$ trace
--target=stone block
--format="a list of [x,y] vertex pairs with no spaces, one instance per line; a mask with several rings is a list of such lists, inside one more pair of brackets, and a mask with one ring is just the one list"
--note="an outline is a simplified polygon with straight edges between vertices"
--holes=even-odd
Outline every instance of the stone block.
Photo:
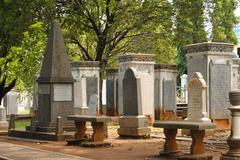
[[151,132],[151,128],[149,127],[144,127],[140,128],[118,128],[118,130],[117,131],[120,136],[124,136],[129,137],[127,136],[132,137],[143,137],[147,136],[146,137],[150,136]]
[[120,116],[119,123],[122,129],[123,128],[135,127],[134,128],[148,127],[148,124],[147,117],[143,116],[122,116],[121,118]]

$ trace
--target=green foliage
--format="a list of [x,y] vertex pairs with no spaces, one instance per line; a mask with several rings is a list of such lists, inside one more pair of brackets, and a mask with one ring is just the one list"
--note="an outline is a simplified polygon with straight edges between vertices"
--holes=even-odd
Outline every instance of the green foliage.
[[212,33],[211,38],[212,36],[212,41],[221,42],[227,42],[237,44],[237,38],[233,30],[234,25],[237,23],[237,19],[234,14],[234,10],[236,9],[237,5],[237,1],[235,0],[212,0],[214,1],[210,1],[212,7],[213,11],[211,14],[211,20],[213,28],[212,29]]
[[[134,1],[128,1],[124,0],[120,1],[110,0],[101,0],[97,1],[93,0],[92,1],[70,2],[61,3],[61,7],[63,12],[62,16],[63,18],[63,25],[68,42],[71,42],[68,45],[69,50],[72,60],[95,60],[100,61],[103,65],[102,69],[107,65],[113,66],[116,62],[116,58],[118,54],[123,54],[127,52],[140,52],[156,54],[160,63],[162,57],[167,55],[167,49],[173,53],[174,48],[171,37],[172,31],[171,6],[167,0],[156,0]],[[148,41],[149,47],[144,46],[145,39]],[[173,60],[167,60],[166,63],[168,63]],[[167,56],[171,58],[175,56]]]
[[188,44],[195,43],[203,42],[207,41],[207,34],[205,30],[204,21],[205,20],[204,15],[204,0],[196,0],[192,1],[186,0],[173,0],[174,10],[175,14],[175,39],[178,47],[181,47]]
[[30,126],[31,124],[30,120],[17,120],[15,123],[15,128],[18,130],[25,130],[26,128],[26,126]]
[[171,4],[166,0],[162,0],[157,2],[161,3],[158,5],[162,7],[161,12],[157,13],[157,18],[142,25],[140,29],[140,35],[134,38],[130,45],[128,47],[128,51],[138,53],[145,53],[154,54],[157,58],[155,59],[157,63],[168,64],[175,64],[176,62],[176,49],[175,44],[173,41],[173,31],[172,26],[173,28],[172,16],[173,16]]
[[30,94],[33,90],[34,84],[36,84],[36,77],[40,70],[43,57],[44,49],[46,46],[46,39],[45,28],[43,28],[44,24],[43,22],[37,22],[29,27],[29,30],[23,34],[24,36],[22,40],[20,45],[11,48],[9,56],[11,60],[12,61],[8,63],[8,74],[10,78],[9,77],[10,80],[15,78],[18,79],[17,84],[16,86],[18,90],[26,90],[30,92]]
[[[37,21],[40,16],[41,12],[45,12],[49,6],[49,2],[45,0],[34,0],[36,1],[28,0],[0,0],[0,62],[0,103],[3,96],[8,92],[15,86],[18,79],[24,80],[27,84],[29,80],[28,81],[26,74],[30,74],[33,73],[32,68],[33,64],[29,65],[31,62],[36,63],[34,60],[34,52],[32,55],[30,51],[37,50],[33,47],[39,48],[39,44],[33,43],[39,40],[38,33],[37,36],[31,34],[35,34],[35,28],[38,28],[39,23],[38,25]],[[36,26],[32,25],[36,23]],[[30,57],[28,61],[27,57]],[[42,18],[44,19],[44,15]],[[26,54],[27,56],[23,55]]]
[[178,74],[177,78],[179,83],[180,77],[181,75],[187,72],[187,65],[186,58],[182,49],[184,45],[195,43],[203,42],[207,41],[207,32],[205,31],[204,20],[205,22],[204,11],[204,0],[197,0],[193,1],[185,0],[173,0],[173,3],[175,15],[175,32],[174,30],[175,36],[175,40],[177,48],[178,62]]

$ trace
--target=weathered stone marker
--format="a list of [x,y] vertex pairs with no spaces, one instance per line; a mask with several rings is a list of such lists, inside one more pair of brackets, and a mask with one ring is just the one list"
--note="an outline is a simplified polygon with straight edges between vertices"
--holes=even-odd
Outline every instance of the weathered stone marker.
[[107,115],[110,116],[117,116],[118,114],[118,108],[119,110],[118,101],[118,69],[116,68],[112,68],[114,69],[106,69],[106,79],[107,77],[106,84],[106,101]]
[[99,112],[98,111],[99,107],[98,109],[98,96],[96,94],[92,94],[89,99],[89,105],[88,103],[89,110],[89,114],[92,115],[98,115]]
[[38,122],[36,130],[41,131],[54,132],[56,129],[57,123],[56,121],[58,116],[62,116],[62,126],[65,130],[73,127],[73,123],[67,120],[67,116],[74,114],[74,108],[73,83],[74,81],[71,72],[70,65],[68,61],[68,57],[65,48],[63,36],[61,31],[59,22],[55,20],[53,23],[48,39],[48,42],[41,71],[40,76],[37,81],[38,81],[38,105],[37,118]]
[[118,130],[118,134],[121,136],[139,137],[148,136],[150,135],[151,130],[148,126],[147,119],[147,117],[143,115],[142,102],[142,96],[140,79],[136,77],[136,74],[133,69],[129,68],[125,71],[125,75],[123,81],[123,116],[121,116],[119,121],[120,125],[120,127]]
[[206,83],[201,74],[202,73],[197,72],[195,73],[194,73],[191,79],[188,84],[188,88],[189,92],[188,97],[189,102],[188,103],[188,115],[187,120],[192,121],[202,121],[211,122],[210,118],[209,120],[208,117],[206,99],[206,92],[207,87]]

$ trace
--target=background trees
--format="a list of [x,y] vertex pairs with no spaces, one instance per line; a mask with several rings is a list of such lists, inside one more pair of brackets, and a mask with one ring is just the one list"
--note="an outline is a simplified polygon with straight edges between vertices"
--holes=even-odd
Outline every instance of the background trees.
[[205,26],[204,21],[205,23],[204,11],[205,9],[204,0],[197,0],[193,1],[185,0],[173,0],[173,4],[175,13],[175,18],[174,22],[175,28],[174,32],[175,34],[175,40],[177,48],[178,62],[178,84],[180,79],[179,77],[183,74],[187,72],[186,59],[185,55],[182,49],[182,47],[188,44],[203,42],[207,42],[207,33],[205,30]]
[[236,9],[237,5],[238,2],[235,0],[212,0],[214,1],[210,1],[212,8],[213,11],[210,13],[212,25],[212,31],[211,40],[214,41],[223,42],[227,42],[237,44],[237,39],[235,34],[233,30],[234,25],[237,23],[237,19],[235,15],[234,14],[234,10]]
[[39,58],[42,54],[40,49],[39,51],[39,47],[43,45],[39,40],[45,37],[39,35],[41,31],[43,33],[42,27],[37,21],[37,17],[39,17],[44,5],[47,4],[45,1],[38,0],[34,1],[30,0],[0,0],[0,64],[0,103],[5,94],[11,90],[16,84],[17,80],[22,79],[25,83],[23,84],[28,84],[31,80],[36,74],[36,69],[38,69],[33,67],[40,62]]

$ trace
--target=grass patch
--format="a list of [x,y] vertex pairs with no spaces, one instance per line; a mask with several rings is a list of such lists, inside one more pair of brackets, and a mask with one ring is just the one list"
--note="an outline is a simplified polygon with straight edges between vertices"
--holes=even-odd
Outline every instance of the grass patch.
[[31,122],[30,120],[17,120],[15,123],[15,128],[18,130],[25,130],[26,126],[29,126]]

